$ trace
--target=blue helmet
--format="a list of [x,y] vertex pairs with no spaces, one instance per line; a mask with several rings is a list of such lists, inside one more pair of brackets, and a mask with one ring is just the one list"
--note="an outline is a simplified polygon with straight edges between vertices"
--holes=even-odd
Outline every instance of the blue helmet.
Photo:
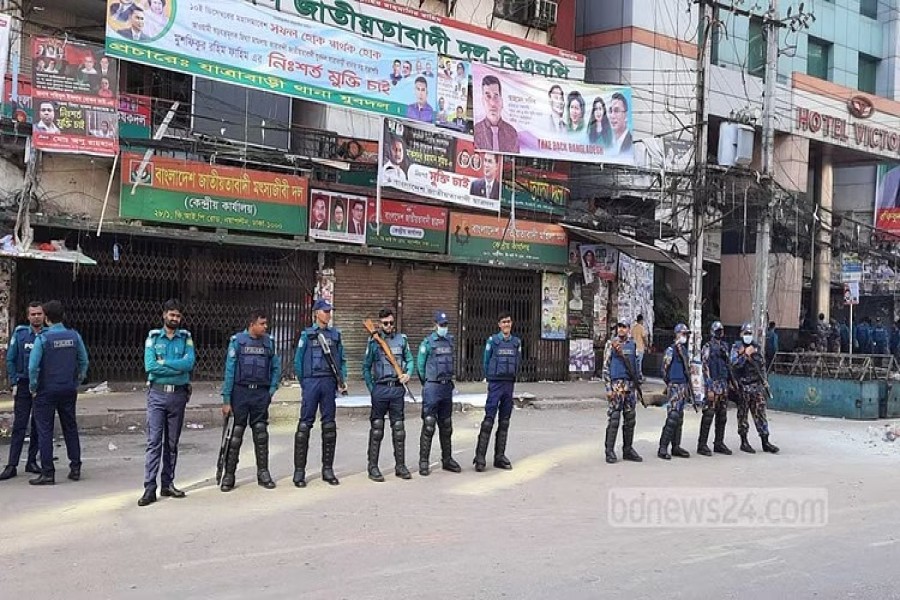
[[714,335],[717,331],[721,331],[725,329],[723,325],[720,321],[716,321],[711,324],[710,332]]
[[742,333],[748,332],[752,334],[753,332],[753,327],[752,323],[748,322],[747,322],[742,325],[741,332]]
[[675,326],[674,331],[675,335],[682,333],[689,333],[690,331],[686,324],[680,323]]

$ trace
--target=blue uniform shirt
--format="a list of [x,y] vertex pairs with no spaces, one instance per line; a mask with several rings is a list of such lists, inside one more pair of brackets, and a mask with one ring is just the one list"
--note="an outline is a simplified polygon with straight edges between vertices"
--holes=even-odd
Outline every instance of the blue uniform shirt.
[[[373,391],[377,377],[372,371],[377,362],[383,360],[384,351],[372,336],[368,343],[363,365],[363,374],[366,385],[370,393]],[[415,365],[406,335],[398,332],[388,336],[380,332],[381,338],[392,348],[402,339],[402,356],[394,356],[398,364],[407,376],[412,377]],[[393,366],[384,368],[384,372],[390,369],[390,373],[393,373]]]
[[[320,329],[327,330],[333,329],[330,327],[322,328],[316,323],[302,332],[294,358],[294,365],[295,373],[299,381],[302,381],[304,362],[306,351],[309,346],[309,337],[317,335]],[[332,350],[336,363],[339,367],[343,379],[346,383],[347,375],[347,368],[344,356],[342,343],[339,330],[334,329],[337,339],[332,345]]]
[[[420,382],[424,385],[429,378],[428,367],[430,363],[432,371],[432,381],[445,378],[452,379],[454,368],[453,354],[454,348],[454,337],[448,333],[446,337],[439,337],[437,332],[433,332],[420,343],[417,359],[417,366]],[[441,347],[441,354],[435,353],[435,359],[429,360],[436,345]],[[449,344],[450,352],[446,351]]]
[[520,339],[511,334],[509,338],[504,338],[503,334],[499,332],[488,338],[483,355],[483,369],[487,380],[508,381],[515,381],[521,361],[522,349]]
[[188,330],[178,329],[171,339],[166,335],[165,329],[154,329],[149,331],[145,344],[144,362],[149,382],[161,385],[187,385],[190,381],[190,375],[195,365],[195,350],[191,334]]
[[34,344],[36,336],[45,328],[41,327],[36,334],[30,325],[19,325],[15,329],[10,339],[7,351],[7,366],[8,380],[11,385],[17,385],[18,381],[22,379],[28,379],[28,360]]
[[[29,372],[29,385],[31,393],[36,393],[38,386],[42,366],[43,352],[43,333],[50,331],[57,332],[66,330],[63,324],[57,323],[43,330],[41,335],[36,337],[29,359],[28,374]],[[89,361],[87,352],[80,334],[74,331],[76,338],[76,350],[77,370],[78,382],[82,381],[86,378]]]
[[[234,335],[230,339],[226,357],[224,381],[222,392],[224,404],[230,404],[235,380],[235,374],[238,354],[240,350],[238,340],[238,335]],[[278,388],[280,381],[282,368],[280,357],[274,352],[274,343],[269,335],[265,335],[263,339],[265,344],[271,353],[270,366],[269,391],[270,396],[274,395]],[[245,329],[242,333],[249,336],[249,331]]]

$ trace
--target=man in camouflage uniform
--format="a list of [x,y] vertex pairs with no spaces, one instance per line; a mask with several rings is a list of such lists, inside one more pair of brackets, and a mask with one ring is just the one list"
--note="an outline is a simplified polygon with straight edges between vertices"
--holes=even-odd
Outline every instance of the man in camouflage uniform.
[[741,450],[748,453],[755,453],[747,438],[749,430],[748,413],[752,414],[757,431],[761,439],[763,450],[774,454],[780,450],[769,442],[769,430],[766,414],[766,392],[764,388],[764,364],[757,345],[754,340],[752,323],[746,323],[742,326],[741,337],[732,347],[730,358],[740,389],[737,413],[739,434],[741,438]]
[[[662,431],[659,444],[658,457],[665,460],[670,460],[672,456],[684,458],[690,457],[690,453],[681,447],[684,405],[688,403],[693,403],[689,384],[690,372],[685,359],[690,332],[686,324],[677,324],[674,330],[676,340],[665,352],[663,362],[663,379],[667,386],[668,415]],[[671,454],[668,452],[671,443]]]
[[[623,460],[641,462],[643,458],[632,448],[636,419],[636,398],[634,389],[635,383],[640,384],[643,378],[637,369],[636,352],[636,343],[628,337],[628,324],[621,321],[616,325],[616,336],[608,341],[604,352],[603,371],[603,378],[606,383],[608,399],[608,422],[605,443],[606,462],[611,464],[618,461],[614,450],[620,419],[624,421],[622,426],[623,434]],[[635,382],[632,378],[632,374],[639,379]]]
[[715,418],[715,434],[713,452],[729,455],[733,454],[724,442],[725,429],[727,420],[727,404],[729,387],[730,349],[724,339],[724,328],[721,322],[717,321],[711,325],[711,339],[702,347],[701,354],[706,391],[706,400],[703,407],[697,451],[700,455],[709,456],[713,455],[707,444],[709,431]]

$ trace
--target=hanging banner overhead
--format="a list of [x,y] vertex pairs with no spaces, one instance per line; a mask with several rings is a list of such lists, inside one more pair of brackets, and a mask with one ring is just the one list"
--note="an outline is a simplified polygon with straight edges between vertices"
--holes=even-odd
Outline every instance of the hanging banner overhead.
[[151,118],[152,98],[145,96],[126,94],[119,94],[119,137],[124,138],[132,138],[149,139],[151,135]]
[[[10,45],[10,36],[12,25],[12,16],[5,14],[0,14],[0,69],[2,74],[6,74],[8,69]],[[0,80],[0,90],[5,86],[5,77]],[[5,99],[5,91],[0,95],[0,99]]]
[[450,129],[465,133],[469,127],[468,115],[469,67],[468,63],[445,56],[441,56],[438,63],[437,94],[437,103],[438,108],[435,119],[435,125]]
[[407,122],[385,119],[381,160],[378,177],[380,185],[430,198],[473,208],[494,211],[499,210],[502,187],[502,158],[496,153],[477,153],[471,140],[430,129],[417,127]]
[[33,37],[31,48],[32,74],[32,102],[34,114],[32,141],[36,149],[52,152],[66,152],[105,156],[113,156],[118,153],[118,89],[116,61],[105,56],[102,47],[74,41],[45,37]]
[[598,163],[634,164],[632,108],[631,89],[627,87],[593,85],[559,80],[555,81],[473,63],[472,72],[474,128],[475,145],[477,149],[530,157]]
[[884,163],[877,166],[877,180],[875,204],[875,228],[894,234],[900,234],[900,165],[893,163]]
[[449,230],[449,254],[491,264],[520,266],[565,265],[567,261],[567,236],[562,227],[554,224],[517,220],[513,223],[510,219],[487,215],[451,212]]
[[443,208],[389,200],[381,200],[380,233],[376,219],[376,200],[370,197],[368,212],[369,226],[367,236],[367,245],[380,247],[438,253],[446,253],[447,243],[448,210]]
[[[436,82],[423,74],[436,71],[436,53],[406,49],[361,37],[346,31],[286,15],[244,2],[212,0],[194,0],[168,3],[152,2],[149,10],[124,10],[122,5],[135,8],[136,4],[109,0],[106,36],[107,52],[122,59],[228,83],[367,112],[402,117],[431,123],[434,118]],[[156,23],[151,31],[147,29],[149,23]]]

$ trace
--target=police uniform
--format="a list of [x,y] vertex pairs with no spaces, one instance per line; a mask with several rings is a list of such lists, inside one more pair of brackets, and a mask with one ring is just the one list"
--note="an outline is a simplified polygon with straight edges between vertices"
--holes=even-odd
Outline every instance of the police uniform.
[[[633,439],[636,422],[636,404],[635,383],[642,382],[642,376],[637,369],[636,350],[636,343],[626,335],[625,337],[611,337],[605,346],[602,372],[607,391],[608,405],[607,415],[608,419],[605,442],[605,454],[607,463],[616,463],[615,447],[620,421],[622,421],[623,445],[623,459],[638,462],[643,460],[633,448]],[[633,382],[626,361],[637,378],[638,382]],[[627,323],[621,322],[616,325],[627,327]]]
[[481,424],[474,460],[476,471],[483,471],[486,465],[486,455],[495,419],[499,409],[499,419],[494,448],[494,467],[510,470],[512,466],[505,453],[511,416],[513,409],[513,397],[515,381],[521,362],[522,347],[520,339],[513,335],[505,338],[501,331],[488,338],[483,355],[483,366],[488,385],[488,391],[485,409],[485,416]]
[[[668,460],[673,456],[687,458],[691,455],[681,447],[684,405],[692,401],[689,383],[690,373],[686,367],[684,355],[686,348],[677,341],[665,350],[663,361],[662,375],[667,387],[667,418],[662,430],[659,444],[658,457]],[[675,335],[688,332],[687,326],[680,324],[675,327]],[[668,452],[671,443],[671,454]]]
[[[384,418],[387,413],[390,418],[395,465],[395,476],[408,480],[411,476],[405,462],[405,390],[381,345],[372,337],[367,346],[363,366],[364,379],[371,396],[370,431],[367,457],[369,478],[378,481],[383,481],[378,464],[381,442],[384,436]],[[387,345],[396,363],[407,376],[412,377],[415,365],[406,335],[399,332],[395,332],[389,335],[380,332],[380,337]]]
[[715,419],[715,432],[713,452],[730,455],[731,451],[724,443],[724,438],[727,419],[727,405],[729,389],[730,348],[722,338],[716,335],[716,331],[724,331],[722,324],[718,321],[712,324],[710,340],[701,348],[701,355],[706,391],[706,398],[703,406],[697,450],[699,454],[708,456],[712,454],[707,444],[709,431]]
[[[454,337],[448,333],[442,337],[435,331],[423,340],[419,347],[417,362],[418,376],[423,386],[422,429],[420,439],[420,452],[419,469],[420,475],[426,476],[430,474],[430,454],[432,441],[436,426],[439,430],[443,470],[460,472],[461,468],[452,456],[452,399],[454,387],[453,379],[455,371],[454,355],[455,351]],[[441,326],[446,326],[448,322],[446,314],[439,311],[434,314],[435,323]]]
[[[321,410],[322,438],[322,479],[333,485],[340,483],[333,473],[337,433],[335,418],[338,383],[327,360],[325,350],[319,340],[319,335],[323,336],[342,377],[346,380],[346,368],[340,330],[330,327],[321,328],[317,323],[302,332],[294,358],[294,369],[301,384],[302,396],[301,413],[295,437],[294,457],[295,467],[293,481],[296,487],[306,487],[305,473],[310,433],[316,418],[317,411]],[[313,310],[326,310],[316,307],[323,306],[322,301],[316,301]],[[330,305],[323,303],[330,310]]]
[[39,438],[42,476],[29,482],[35,485],[53,484],[55,480],[55,470],[53,460],[53,443],[54,415],[58,412],[70,464],[69,479],[80,480],[81,456],[75,409],[78,386],[86,377],[88,366],[88,355],[81,337],[76,330],[64,327],[60,322],[45,329],[36,337],[29,361],[29,386],[34,398],[33,410]]
[[275,485],[268,468],[269,438],[267,429],[269,405],[279,385],[281,374],[281,359],[276,355],[274,342],[267,333],[255,338],[246,330],[231,337],[227,354],[222,395],[224,404],[231,406],[234,422],[232,438],[226,453],[222,486],[222,491],[230,491],[235,486],[235,474],[239,459],[244,432],[248,424],[251,429],[254,445],[258,485],[271,490]]
[[7,351],[7,367],[8,379],[11,386],[16,386],[14,401],[14,416],[8,464],[0,476],[0,481],[15,476],[30,421],[30,438],[25,472],[40,474],[36,459],[39,446],[39,438],[33,416],[33,397],[29,389],[28,368],[29,359],[36,337],[44,328],[39,328],[37,332],[29,325],[19,325],[15,329],[11,337]]
[[[741,438],[741,450],[750,453],[755,453],[747,438],[749,431],[748,413],[752,414],[755,426],[762,442],[763,450],[767,452],[777,453],[779,449],[768,442],[769,430],[766,414],[766,397],[763,384],[764,365],[756,342],[746,343],[739,339],[732,347],[730,357],[734,372],[740,387],[740,400],[737,411],[738,431]],[[741,350],[751,345],[756,351],[749,357]],[[748,324],[743,327],[742,333],[752,333],[752,327]]]
[[887,329],[882,324],[880,317],[876,319],[876,323],[871,334],[871,354],[890,354],[889,347],[889,335]]

